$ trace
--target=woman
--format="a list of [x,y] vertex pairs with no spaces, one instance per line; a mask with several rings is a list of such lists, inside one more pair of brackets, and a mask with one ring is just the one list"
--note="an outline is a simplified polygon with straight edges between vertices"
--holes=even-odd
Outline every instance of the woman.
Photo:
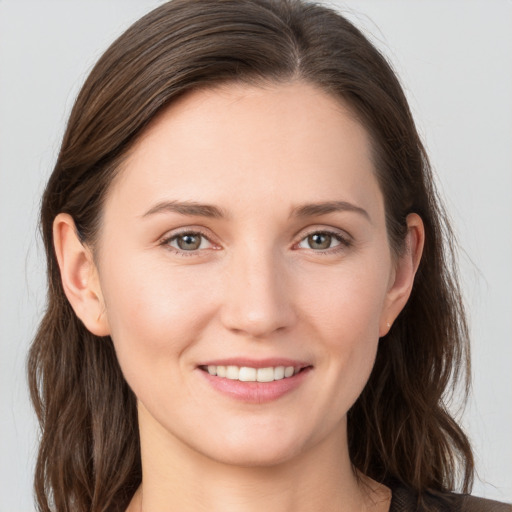
[[49,306],[31,350],[29,366],[32,396],[43,430],[36,475],[36,493],[41,510],[106,510],[275,510],[482,510],[509,507],[449,493],[460,475],[464,493],[471,487],[473,461],[468,439],[443,406],[442,395],[467,362],[467,330],[458,288],[450,267],[450,247],[443,247],[443,234],[451,235],[434,190],[427,160],[399,83],[384,59],[348,21],[326,8],[294,1],[238,0],[178,0],[165,4],[140,20],[110,47],[90,74],[73,108],[60,154],[43,199],[41,219],[48,260]]

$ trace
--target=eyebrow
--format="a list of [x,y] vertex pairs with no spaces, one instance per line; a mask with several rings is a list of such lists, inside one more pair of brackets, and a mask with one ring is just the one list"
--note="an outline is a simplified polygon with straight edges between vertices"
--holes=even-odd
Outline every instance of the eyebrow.
[[213,205],[206,204],[190,201],[162,201],[154,206],[142,216],[145,217],[160,213],[177,213],[182,215],[207,217],[214,218],[229,218],[228,213],[223,209]]
[[336,212],[345,212],[345,211],[357,213],[363,216],[370,221],[370,217],[367,211],[360,207],[345,201],[327,201],[327,202],[303,204],[293,208],[290,214],[290,217],[297,217],[301,218],[303,217],[318,216]]
[[[190,201],[163,201],[158,203],[145,213],[143,217],[161,213],[177,213],[182,215],[208,217],[208,218],[227,219],[231,217],[226,210],[218,206]],[[345,212],[345,211],[357,213],[370,220],[368,212],[362,208],[346,201],[327,201],[318,203],[308,203],[296,206],[291,210],[289,218],[303,218],[323,215],[335,212]]]

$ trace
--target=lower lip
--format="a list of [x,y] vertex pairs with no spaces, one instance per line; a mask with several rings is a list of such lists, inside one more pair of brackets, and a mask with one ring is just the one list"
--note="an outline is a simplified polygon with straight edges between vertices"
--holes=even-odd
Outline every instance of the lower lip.
[[200,369],[198,370],[213,388],[223,394],[243,402],[260,404],[276,400],[300,386],[302,382],[306,379],[312,368],[308,367],[302,370],[294,376],[266,383],[256,382],[245,382],[211,375],[207,372]]

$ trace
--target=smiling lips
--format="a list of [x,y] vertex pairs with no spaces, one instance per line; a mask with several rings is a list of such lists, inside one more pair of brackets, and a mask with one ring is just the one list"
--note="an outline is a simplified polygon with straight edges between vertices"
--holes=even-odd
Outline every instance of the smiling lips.
[[198,368],[212,387],[223,394],[244,402],[259,404],[275,400],[300,386],[303,381],[313,368],[312,365],[304,364],[297,361],[279,359],[275,360],[257,361],[241,360],[217,361],[202,365]]

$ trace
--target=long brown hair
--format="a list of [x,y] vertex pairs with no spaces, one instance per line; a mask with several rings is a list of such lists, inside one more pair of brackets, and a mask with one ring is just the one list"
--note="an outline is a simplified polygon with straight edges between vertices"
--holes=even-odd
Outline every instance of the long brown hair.
[[429,495],[455,488],[458,475],[463,491],[470,489],[474,463],[468,440],[445,406],[446,395],[460,377],[467,393],[468,344],[467,327],[453,263],[453,236],[435,190],[428,159],[418,135],[401,86],[387,61],[348,20],[324,6],[298,0],[176,0],[166,3],[139,20],[111,45],[91,72],[75,102],[55,167],[42,199],[41,226],[48,263],[48,306],[29,354],[28,369],[30,389],[42,432],[35,477],[36,498],[41,511],[76,512],[124,511],[142,478],[135,397],[122,376],[110,337],[99,338],[88,332],[74,313],[64,294],[53,246],[52,223],[58,213],[67,212],[74,218],[81,241],[93,247],[100,226],[103,198],[124,156],[154,117],[184,92],[228,82],[275,83],[299,79],[313,84],[349,105],[372,136],[376,173],[384,196],[389,238],[394,251],[401,251],[406,230],[406,216],[413,211],[422,217],[426,231],[426,246],[410,299],[387,336],[381,340],[373,372],[361,396],[349,412],[348,430],[351,461],[359,470],[382,483],[399,483],[414,490],[425,504]]

